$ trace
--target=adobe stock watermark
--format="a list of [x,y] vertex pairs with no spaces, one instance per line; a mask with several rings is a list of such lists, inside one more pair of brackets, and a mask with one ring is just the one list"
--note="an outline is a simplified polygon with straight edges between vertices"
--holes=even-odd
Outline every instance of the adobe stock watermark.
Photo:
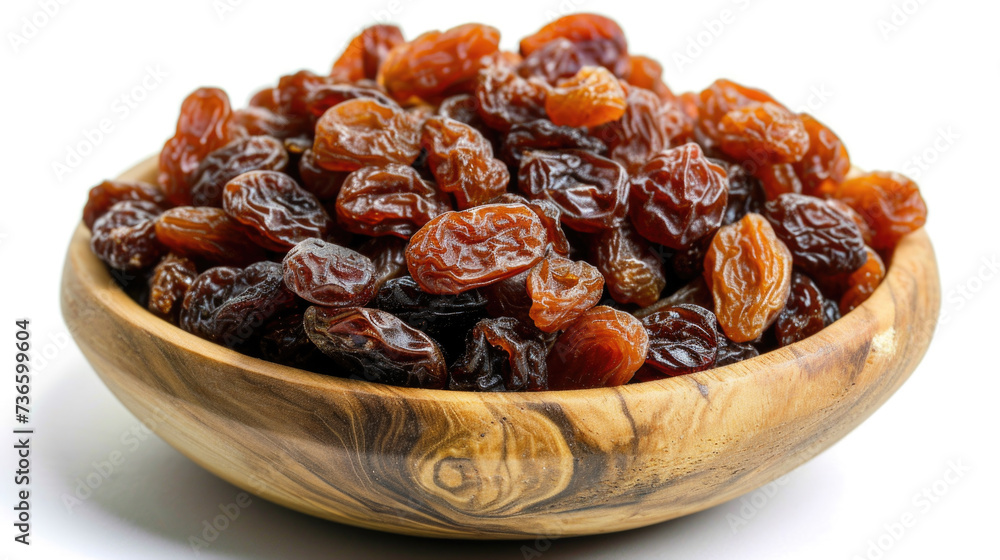
[[962,281],[955,285],[945,293],[939,319],[940,326],[944,327],[950,324],[955,316],[970,305],[973,300],[1000,274],[1000,254],[994,253],[990,255],[981,257],[975,272]]
[[899,32],[912,18],[928,0],[904,0],[900,2],[894,2],[891,6],[888,17],[884,17],[877,20],[877,27],[882,37],[883,41],[889,41],[894,34]]
[[741,13],[750,8],[750,0],[730,0],[726,7],[720,10],[716,16],[702,21],[701,29],[688,36],[684,42],[684,46],[673,51],[671,57],[678,71],[683,72],[685,68],[691,65],[707,51],[725,32],[729,28],[737,22]]
[[740,498],[739,502],[738,515],[732,512],[726,514],[726,519],[733,534],[737,534],[742,529],[747,526],[758,513],[764,509],[778,493],[781,487],[786,486],[790,480],[789,475],[785,475],[765,485],[753,492]]
[[[232,501],[225,503],[218,503],[217,512],[202,521],[199,532],[188,536],[189,545],[196,556],[200,556],[202,550],[210,548],[219,538],[225,532],[240,518],[244,511],[253,504],[253,499],[248,492],[238,492]],[[251,475],[250,484],[251,490],[258,494],[266,488],[266,484],[256,476]]]
[[223,21],[238,8],[244,4],[245,0],[212,0],[212,8],[216,15],[219,21]]
[[910,501],[910,506],[896,517],[882,526],[883,532],[877,536],[867,541],[865,552],[861,554],[855,554],[851,560],[880,560],[916,526],[921,516],[928,514],[951,490],[958,482],[968,474],[971,468],[960,459],[956,459],[948,462],[942,476],[913,494]]
[[937,128],[936,135],[930,144],[917,153],[906,159],[901,167],[904,174],[916,181],[929,170],[944,154],[948,152],[961,137],[949,126]]
[[69,4],[70,0],[38,0],[36,3],[37,9],[31,13],[20,18],[16,23],[16,29],[7,33],[7,38],[13,52],[17,54],[45,29],[62,11],[63,7]]
[[582,7],[587,4],[590,0],[560,0],[557,5],[553,8],[546,9],[543,13],[545,20],[550,22],[567,15],[581,11]]
[[540,536],[530,545],[526,544],[521,546],[520,550],[524,559],[525,560],[529,560],[540,557],[551,548],[553,542],[559,538],[558,536]]
[[153,429],[156,425],[165,420],[166,416],[162,409],[156,408],[153,412],[153,416],[134,424],[128,429],[122,432],[119,438],[120,446],[112,450],[105,456],[91,463],[92,470],[76,478],[73,493],[63,493],[60,498],[68,513],[74,513],[75,509],[91,498],[127,461],[128,457],[141,447],[142,443],[148,440],[153,434]]
[[819,113],[822,108],[828,104],[831,99],[835,96],[835,92],[826,84],[815,84],[810,87],[804,98],[803,102],[791,109],[797,113],[807,113],[814,116]]
[[146,66],[144,74],[137,84],[119,94],[111,104],[109,110],[110,115],[100,119],[95,127],[82,129],[77,139],[67,144],[63,155],[51,162],[50,166],[57,180],[62,183],[64,177],[80,166],[117,128],[117,124],[127,120],[151,92],[159,88],[168,75],[158,64]]

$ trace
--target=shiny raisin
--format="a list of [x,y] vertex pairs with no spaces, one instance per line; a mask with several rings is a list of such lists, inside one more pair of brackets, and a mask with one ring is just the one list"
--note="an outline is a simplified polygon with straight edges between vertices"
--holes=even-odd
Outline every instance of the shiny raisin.
[[405,239],[411,236],[422,226],[434,218],[451,210],[449,199],[432,184],[424,181],[413,167],[396,164],[388,164],[376,167],[366,167],[352,173],[346,178],[337,198],[336,211],[338,222],[342,227],[354,233],[377,236],[394,235]]
[[632,179],[629,214],[637,231],[647,239],[674,249],[686,249],[698,240],[713,233],[721,225],[727,206],[728,181],[725,169],[709,161],[695,142],[680,147],[664,151],[647,162]]
[[516,169],[520,167],[522,157],[525,152],[538,150],[579,149],[603,155],[607,152],[607,147],[598,139],[588,135],[585,129],[575,128],[564,126],[558,126],[547,120],[537,120],[526,123],[521,123],[513,125],[503,139],[502,159],[510,166]]
[[853,221],[821,199],[805,195],[785,194],[766,204],[764,215],[772,226],[775,234],[791,252],[794,265],[811,275],[826,276],[855,270],[866,261],[865,244],[860,231]]
[[163,189],[168,200],[175,205],[187,205],[191,203],[190,184],[191,174],[195,172],[203,159],[210,153],[226,145],[230,139],[229,124],[232,114],[228,97],[224,91],[216,88],[200,88],[188,96],[182,104],[175,135],[167,141],[160,153],[158,182]]
[[342,171],[330,171],[320,167],[316,161],[315,154],[312,149],[307,149],[302,153],[297,165],[298,176],[301,182],[301,186],[321,200],[331,200],[336,199],[343,184],[349,173]]
[[536,327],[545,332],[561,331],[574,321],[583,313],[597,304],[603,294],[604,278],[596,268],[585,262],[575,262],[559,256],[551,256],[544,259],[530,269],[526,282],[526,290],[531,300],[530,316]]
[[249,239],[248,229],[219,208],[182,206],[171,209],[160,215],[155,225],[157,237],[161,243],[179,255],[196,260],[202,260],[217,264],[245,265],[264,259],[264,250]]
[[274,138],[266,136],[252,136],[234,141],[208,154],[191,177],[191,200],[193,206],[207,206],[222,207],[223,190],[228,182],[243,173],[256,170],[284,171],[290,160],[282,142]]
[[112,205],[94,224],[92,229],[91,248],[96,255],[113,268],[121,270],[141,270],[155,265],[166,251],[164,247],[157,238],[155,228],[157,217],[164,211],[157,204],[144,200],[123,200]]
[[636,170],[661,151],[670,147],[682,136],[684,121],[683,115],[676,104],[664,101],[651,92],[642,88],[628,87],[626,93],[626,109],[621,118],[593,130],[592,134],[604,142],[609,147],[609,157],[620,163],[630,171]]
[[379,68],[391,49],[405,42],[402,32],[396,25],[377,24],[366,28],[351,40],[346,49],[333,65],[331,76],[340,79],[351,81],[366,79],[375,80],[377,76]]
[[376,291],[374,266],[370,259],[353,250],[318,239],[305,239],[293,247],[287,254],[282,263],[285,286],[300,297],[314,304],[331,307],[354,307],[366,305],[374,296]]
[[617,120],[624,114],[626,107],[625,94],[617,79],[604,67],[585,66],[572,77],[559,82],[557,87],[549,91],[545,104],[546,112],[552,122],[557,125],[575,127],[594,127]]
[[735,342],[753,341],[773,323],[788,297],[792,273],[792,257],[789,251],[777,237],[767,220],[757,214],[748,214],[740,221],[722,228],[716,233],[705,259],[705,279],[713,294],[715,312],[725,334]]
[[452,119],[437,116],[427,119],[424,126],[421,144],[428,154],[428,164],[441,190],[454,194],[458,208],[463,209],[482,204],[505,192],[510,181],[509,171],[502,162],[494,158],[491,144],[473,127]]
[[406,387],[444,388],[447,382],[447,369],[445,360],[437,344],[423,332],[414,329],[388,312],[375,309],[359,308],[333,309],[315,306],[308,308],[303,319],[306,333],[316,346],[353,376],[364,380]]
[[407,273],[405,254],[407,241],[393,236],[382,236],[369,239],[358,247],[357,251],[371,260],[375,268],[375,280],[376,288],[381,288],[387,281],[401,276]]
[[475,89],[475,93],[479,115],[486,124],[496,130],[507,131],[514,125],[546,118],[545,101],[549,88],[545,83],[537,79],[524,79],[508,67],[490,66],[480,71]]
[[839,185],[835,197],[851,207],[862,216],[869,225],[873,233],[872,246],[879,251],[893,249],[903,236],[922,227],[926,221],[927,208],[916,183],[901,174],[890,172],[873,172],[849,179]]
[[408,270],[423,290],[431,293],[454,294],[487,285],[508,278],[528,269],[542,258],[547,244],[547,233],[540,219],[530,208],[519,204],[489,204],[462,211],[445,213],[431,220],[412,237],[406,253]]
[[313,237],[325,238],[331,226],[330,218],[316,197],[301,187],[289,175],[272,171],[253,171],[237,176],[226,185],[223,201],[223,206],[227,214],[248,227],[255,241],[263,247],[278,251],[286,251],[301,241]]
[[195,263],[189,259],[172,254],[168,254],[155,267],[149,281],[149,301],[147,307],[150,311],[175,323],[185,295],[190,288],[198,274]]
[[88,199],[83,214],[83,220],[88,229],[93,229],[94,223],[110,209],[116,203],[127,200],[141,200],[151,202],[162,208],[166,208],[166,200],[162,190],[156,186],[143,182],[107,180],[89,190]]
[[886,268],[880,256],[869,246],[867,252],[868,256],[865,264],[855,271],[844,277],[842,281],[843,291],[839,306],[841,314],[846,314],[859,306],[870,297],[886,275]]
[[518,187],[531,198],[549,200],[560,208],[562,221],[569,228],[584,232],[595,232],[616,227],[624,221],[628,208],[628,193],[627,174],[624,168],[616,162],[583,150],[564,150],[552,152],[536,151],[524,154],[518,176]]
[[558,336],[548,356],[549,388],[557,390],[617,386],[628,382],[645,361],[648,349],[648,336],[641,322],[630,314],[604,306],[597,306],[587,311]]
[[538,331],[518,320],[510,317],[484,319],[478,322],[469,335],[464,353],[453,366],[450,373],[449,388],[457,390],[486,391],[538,391],[548,389],[547,359],[548,347]]
[[682,304],[665,308],[645,317],[641,321],[648,335],[648,351],[644,364],[653,368],[663,376],[674,376],[706,370],[714,366],[717,358],[719,344],[716,318],[712,312],[705,308],[688,304]]
[[420,151],[419,140],[420,135],[419,124],[407,113],[396,107],[387,105],[372,99],[359,98],[342,102],[327,110],[316,124],[313,152],[316,163],[322,168],[333,171],[353,171],[365,166],[391,163],[410,164],[415,161]]
[[627,42],[623,31],[617,23],[609,18],[594,14],[581,13],[564,16],[546,25],[535,33],[521,40],[520,45],[520,55],[527,57],[547,44],[560,39],[565,39],[571,42],[581,54],[580,58],[591,64],[597,64],[610,70],[617,76],[624,76],[629,66]]
[[844,180],[851,168],[850,158],[842,141],[826,126],[808,114],[800,114],[799,117],[809,137],[809,148],[801,160],[793,164],[796,174],[801,181],[802,192],[809,195],[821,196],[833,193],[838,185]]
[[773,97],[763,91],[745,86],[725,79],[719,79],[704,90],[700,92],[695,100],[697,111],[697,125],[694,132],[699,144],[707,149],[717,147],[718,142],[722,135],[720,128],[721,122],[730,111],[737,110],[752,104],[769,102],[777,104]]
[[727,113],[719,123],[719,148],[731,158],[741,161],[752,161],[759,165],[770,164],[793,163],[802,159],[809,147],[809,136],[802,122],[797,116],[778,104],[767,102],[762,103],[752,103]]
[[825,313],[824,304],[825,300],[816,284],[806,275],[797,272],[793,274],[790,286],[790,293],[783,310],[779,313],[774,326],[778,344],[784,346],[800,341],[822,330],[825,325]]
[[614,300],[620,303],[633,303],[643,306],[651,305],[657,301],[666,285],[663,259],[645,239],[638,234],[630,224],[626,223],[619,227],[601,232],[590,241],[588,260],[604,275],[608,291]]

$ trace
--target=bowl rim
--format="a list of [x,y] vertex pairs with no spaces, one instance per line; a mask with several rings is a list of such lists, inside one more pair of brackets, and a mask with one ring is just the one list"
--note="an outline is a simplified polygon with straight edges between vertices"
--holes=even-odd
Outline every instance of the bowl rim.
[[[611,387],[530,392],[486,392],[402,387],[317,373],[246,355],[199,337],[155,315],[128,296],[112,278],[108,268],[90,249],[90,231],[81,220],[70,243],[68,258],[72,261],[79,282],[106,312],[114,314],[119,323],[126,322],[143,332],[187,351],[242,369],[249,375],[264,377],[271,381],[306,386],[318,391],[359,393],[412,400],[459,404],[474,401],[489,405],[505,406],[551,402],[554,396],[564,403],[610,398],[703,389],[709,383],[727,384],[742,380],[762,369],[799,360],[801,356],[824,351],[830,344],[856,337],[870,336],[871,329],[864,326],[879,323],[882,315],[892,313],[894,308],[891,302],[899,298],[891,293],[890,284],[895,284],[922,259],[930,258],[936,273],[934,254],[928,235],[923,228],[904,237],[894,251],[883,280],[870,297],[859,306],[819,332],[800,341],[733,364],[689,374],[657,380]],[[158,157],[154,155],[135,165],[120,175],[117,180],[140,180],[155,183]]]

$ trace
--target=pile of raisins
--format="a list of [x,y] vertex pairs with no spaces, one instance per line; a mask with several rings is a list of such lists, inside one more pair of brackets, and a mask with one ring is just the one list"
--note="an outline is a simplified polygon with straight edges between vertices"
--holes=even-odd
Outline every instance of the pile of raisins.
[[498,29],[474,23],[405,40],[397,26],[375,25],[356,37],[326,76],[299,70],[253,96],[247,108],[234,110],[223,90],[202,87],[184,100],[176,129],[160,153],[158,185],[110,180],[92,189],[83,215],[95,252],[148,310],[192,333],[249,355],[316,372],[402,386],[481,391],[530,391],[611,386],[686,374],[736,362],[811,336],[862,303],[879,284],[899,238],[923,226],[927,210],[915,183],[895,173],[852,174],[847,150],[832,130],[807,114],[796,114],[764,92],[721,79],[699,93],[675,94],[664,84],[658,62],[629,52],[623,31],[613,20],[590,13],[561,17],[520,42],[519,52],[500,51]]

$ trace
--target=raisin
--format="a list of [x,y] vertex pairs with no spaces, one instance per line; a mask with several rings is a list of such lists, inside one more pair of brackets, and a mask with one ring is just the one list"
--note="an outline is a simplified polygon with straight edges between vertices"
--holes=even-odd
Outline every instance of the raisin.
[[627,42],[623,31],[615,21],[601,15],[581,13],[564,16],[548,24],[535,33],[521,40],[520,45],[521,56],[529,57],[533,52],[542,48],[550,42],[562,39],[572,42],[581,55],[581,59],[592,65],[600,65],[610,70],[617,76],[623,76],[627,72],[629,64]]
[[288,116],[280,115],[263,107],[256,107],[252,106],[233,111],[229,124],[229,137],[233,139],[248,136],[268,136],[280,139],[297,138],[309,130],[303,120],[294,120]]
[[922,227],[926,221],[927,208],[916,183],[901,174],[890,172],[872,172],[848,180],[839,185],[835,197],[850,206],[864,218],[873,232],[872,247],[878,250],[888,250],[894,248],[903,236]]
[[662,80],[663,68],[658,62],[648,57],[639,55],[630,55],[629,60],[629,68],[624,80],[631,85],[651,91],[664,102],[676,102],[676,97]]
[[665,102],[649,91],[641,88],[629,87],[626,92],[626,110],[620,119],[597,128],[591,133],[608,145],[610,157],[624,166],[630,171],[636,170],[661,151],[668,148],[682,136],[684,118],[676,104]]
[[670,257],[670,268],[674,276],[683,281],[689,281],[695,278],[702,277],[704,270],[704,259],[712,240],[712,236],[707,236],[695,242],[688,248],[674,252]]
[[224,188],[228,182],[243,173],[256,170],[284,171],[289,161],[288,153],[285,149],[283,143],[276,139],[266,136],[252,136],[234,141],[208,154],[193,174],[191,180],[191,200],[193,206],[206,206],[221,207]]
[[438,342],[446,357],[454,357],[460,355],[467,334],[486,314],[487,300],[479,291],[473,290],[456,295],[443,295],[431,294],[420,289],[419,285],[408,275],[388,281],[380,290],[371,306],[391,313],[412,327],[425,333]]
[[330,75],[341,80],[354,81],[365,79],[374,80],[377,76],[379,68],[391,49],[405,42],[402,32],[396,25],[377,24],[366,28],[351,40],[346,49],[334,64]]
[[714,306],[711,292],[704,280],[703,276],[699,276],[681,287],[668,296],[658,301],[652,305],[635,312],[636,316],[641,318],[671,306],[686,304],[690,304],[710,309]]
[[166,207],[166,200],[162,190],[153,185],[143,182],[108,180],[92,188],[89,192],[88,199],[83,214],[83,220],[88,229],[93,229],[94,223],[114,205],[119,202],[127,200],[141,200],[151,202],[161,207]]
[[331,365],[326,357],[312,342],[306,334],[304,327],[304,313],[296,310],[275,316],[265,324],[260,333],[258,347],[260,356],[269,361],[318,373],[328,373]]
[[[738,221],[750,212],[762,213],[766,199],[761,181],[746,171],[742,166],[733,164],[727,164],[723,166],[727,169],[728,181],[727,207],[723,219],[723,225],[727,225]],[[720,160],[715,160],[721,165],[725,163]]]
[[744,162],[744,167],[753,170],[753,174],[760,182],[764,192],[766,200],[771,201],[784,194],[801,194],[804,189],[793,164],[759,165],[753,162]]
[[753,358],[759,356],[760,352],[754,345],[747,343],[738,343],[729,339],[720,329],[718,336],[719,343],[717,359],[714,367],[720,367],[732,364]]
[[732,159],[743,161],[752,161],[759,165],[789,163],[800,161],[809,147],[809,136],[802,121],[794,114],[778,104],[767,102],[762,103],[752,103],[727,113],[719,123],[719,148]]
[[796,272],[791,279],[790,293],[783,310],[779,313],[774,325],[776,338],[779,346],[785,346],[804,339],[822,330],[825,325],[825,311],[824,306],[825,300],[816,284],[806,275]]
[[353,171],[368,165],[379,165],[389,163],[412,164],[420,153],[419,138],[419,125],[407,112],[371,99],[358,98],[342,102],[325,112],[316,124],[313,150],[316,163],[322,168],[332,171]]
[[351,99],[370,99],[378,102],[383,105],[399,109],[395,101],[378,89],[351,84],[333,83],[319,83],[309,89],[305,99],[305,109],[313,122],[321,118],[324,113],[332,107]]
[[662,260],[650,244],[635,231],[629,224],[625,223],[620,227],[604,231],[596,236],[589,245],[590,251],[588,261],[595,265],[605,278],[607,289],[614,300],[620,303],[633,303],[643,306],[651,305],[657,301],[666,285],[666,279]]
[[482,319],[475,326],[468,336],[465,351],[452,368],[450,374],[449,388],[457,390],[484,391],[538,391],[548,389],[547,358],[547,346],[537,330],[511,317]]
[[479,114],[477,108],[479,100],[472,94],[460,94],[446,98],[438,108],[438,115],[456,120],[474,128],[487,139],[496,150],[499,146],[499,140],[495,130],[489,127]]
[[632,179],[630,195],[630,217],[637,231],[647,239],[674,249],[686,249],[698,240],[711,234],[721,225],[727,206],[728,181],[725,169],[709,161],[695,142],[680,147],[664,151],[647,162]]
[[375,309],[359,308],[332,309],[314,306],[307,309],[304,318],[304,326],[307,335],[319,349],[355,377],[369,381],[399,386],[427,388],[444,388],[447,382],[447,369],[445,360],[437,344],[423,332],[414,329],[388,312]]
[[648,335],[648,352],[644,362],[663,376],[674,376],[706,370],[714,366],[717,359],[719,343],[716,318],[712,312],[705,308],[688,304],[683,304],[669,307],[645,317],[641,321]]
[[866,245],[872,245],[873,233],[866,220],[856,211],[845,203],[837,199],[830,198],[825,199],[826,203],[839,212],[850,219],[858,228]]
[[507,131],[514,125],[546,118],[545,101],[549,88],[544,82],[537,79],[524,79],[509,68],[498,66],[491,66],[482,70],[478,76],[475,91],[478,112],[483,121],[491,128],[502,131]]
[[315,238],[304,240],[293,247],[287,254],[282,263],[285,286],[300,297],[314,304],[331,307],[356,307],[366,305],[374,296],[376,291],[374,266],[370,259],[353,250]]
[[493,157],[492,145],[475,128],[455,120],[444,117],[431,117],[425,121],[421,143],[428,154],[428,164],[441,190],[454,194],[458,208],[463,209],[482,204],[505,192],[510,181],[509,171],[503,163]]
[[295,295],[284,286],[281,264],[264,261],[252,264],[245,268],[219,267],[208,269],[197,277],[185,296],[180,314],[180,326],[189,332],[234,349],[243,349],[252,343],[264,324],[273,316],[289,310],[295,305]]
[[616,386],[628,383],[645,361],[648,349],[648,336],[641,322],[630,314],[604,306],[597,306],[587,311],[558,336],[548,356],[548,372],[549,388],[558,390]]
[[831,194],[836,190],[836,186],[844,180],[851,168],[850,158],[842,141],[826,126],[808,114],[800,114],[799,117],[809,137],[809,148],[801,160],[793,164],[796,174],[801,181],[802,192],[809,195],[818,196]]
[[525,152],[538,150],[579,149],[603,155],[607,152],[607,147],[598,139],[588,135],[586,130],[564,126],[558,126],[547,120],[536,120],[526,123],[521,123],[513,125],[504,137],[501,157],[507,165],[516,169],[520,167],[522,157]]
[[496,28],[480,24],[465,24],[444,32],[434,31],[424,33],[412,41],[399,45],[389,52],[379,70],[378,80],[395,99],[403,101],[416,97],[432,103],[451,95],[473,91],[476,75],[482,67],[484,58],[497,52],[500,34]]
[[585,262],[575,262],[560,256],[551,256],[542,260],[529,271],[526,284],[526,290],[531,299],[530,316],[536,327],[545,333],[563,330],[583,313],[597,304],[603,294],[604,278],[596,268]]
[[272,171],[252,171],[238,176],[226,185],[223,201],[223,206],[227,214],[246,226],[253,235],[254,241],[266,248],[278,251],[286,251],[301,241],[313,237],[325,238],[331,226],[330,218],[316,197],[302,188],[289,175]]
[[217,264],[246,265],[264,259],[264,250],[250,240],[247,228],[232,218],[220,208],[204,207],[176,207],[161,214],[155,224],[156,235],[160,242],[178,255],[197,260],[202,260]]
[[480,289],[487,301],[486,307],[488,314],[492,317],[513,317],[527,324],[533,324],[530,312],[533,301],[528,293],[527,282],[530,269],[521,272],[516,275],[485,286]]
[[343,184],[349,173],[341,171],[329,171],[319,166],[316,160],[315,153],[311,148],[304,151],[299,159],[297,167],[298,175],[301,181],[301,186],[321,200],[331,200],[336,199]]
[[559,82],[557,87],[551,90],[546,99],[545,108],[550,120],[556,125],[576,127],[592,127],[618,120],[624,114],[626,106],[625,94],[617,79],[606,69],[602,67],[585,66],[572,77]]
[[791,252],[794,265],[812,275],[825,276],[856,270],[866,261],[865,244],[860,231],[853,221],[821,199],[805,195],[785,194],[766,204],[765,216],[771,225],[775,234]]
[[697,125],[694,131],[695,136],[699,144],[707,149],[716,148],[721,135],[720,126],[722,120],[730,111],[743,108],[754,103],[762,103],[769,102],[777,104],[773,97],[763,91],[738,84],[729,80],[719,79],[698,94],[695,103],[697,110]]
[[536,77],[544,80],[550,84],[555,84],[562,79],[572,77],[582,68],[586,66],[598,66],[599,62],[587,50],[581,49],[578,45],[567,39],[561,38],[546,43],[524,58],[522,63],[517,68],[519,74],[526,78]]
[[823,303],[824,315],[824,327],[829,326],[841,318],[841,314],[838,302],[832,299],[824,298]]
[[166,251],[164,247],[157,238],[155,225],[157,218],[163,211],[161,207],[155,203],[144,200],[123,200],[112,205],[94,224],[92,229],[91,248],[96,255],[114,269],[125,270],[141,270],[155,265]]
[[402,276],[407,272],[405,256],[407,242],[394,236],[383,236],[369,239],[358,247],[357,251],[371,260],[375,269],[375,284],[377,289],[381,288],[388,280]]
[[792,257],[789,251],[777,237],[767,220],[757,214],[748,214],[740,221],[722,228],[716,233],[705,259],[705,279],[713,294],[715,313],[725,334],[734,342],[747,342],[756,339],[773,323],[788,297],[791,281]]
[[226,145],[230,139],[229,124],[232,114],[228,97],[222,90],[215,88],[200,88],[188,96],[182,104],[175,135],[165,143],[159,157],[159,171],[158,182],[164,190],[167,199],[174,205],[187,205],[191,203],[190,192],[190,177],[197,169],[202,160],[210,153]]
[[198,273],[195,263],[189,259],[172,254],[168,254],[155,267],[149,281],[150,296],[147,307],[151,312],[176,323],[184,297],[196,278]]
[[864,265],[842,279],[843,293],[840,299],[839,309],[842,314],[846,314],[866,301],[880,284],[886,273],[886,268],[880,256],[869,246],[867,250],[868,256]]
[[411,236],[422,226],[434,218],[451,210],[447,195],[437,190],[435,186],[421,179],[417,171],[406,165],[388,164],[377,167],[366,167],[352,173],[345,180],[336,201],[336,212],[339,225],[354,233],[377,236],[394,235],[405,239]]
[[518,176],[518,187],[531,198],[549,200],[560,208],[562,222],[569,228],[584,232],[595,232],[616,227],[624,221],[628,208],[628,196],[627,173],[622,166],[611,160],[586,151],[578,150],[565,150],[556,152],[536,151],[524,154]]
[[454,294],[480,287],[508,278],[528,269],[541,259],[546,247],[546,231],[540,219],[531,209],[519,204],[489,204],[462,211],[445,213],[431,220],[412,237],[406,253],[408,270],[424,291],[441,294]]

